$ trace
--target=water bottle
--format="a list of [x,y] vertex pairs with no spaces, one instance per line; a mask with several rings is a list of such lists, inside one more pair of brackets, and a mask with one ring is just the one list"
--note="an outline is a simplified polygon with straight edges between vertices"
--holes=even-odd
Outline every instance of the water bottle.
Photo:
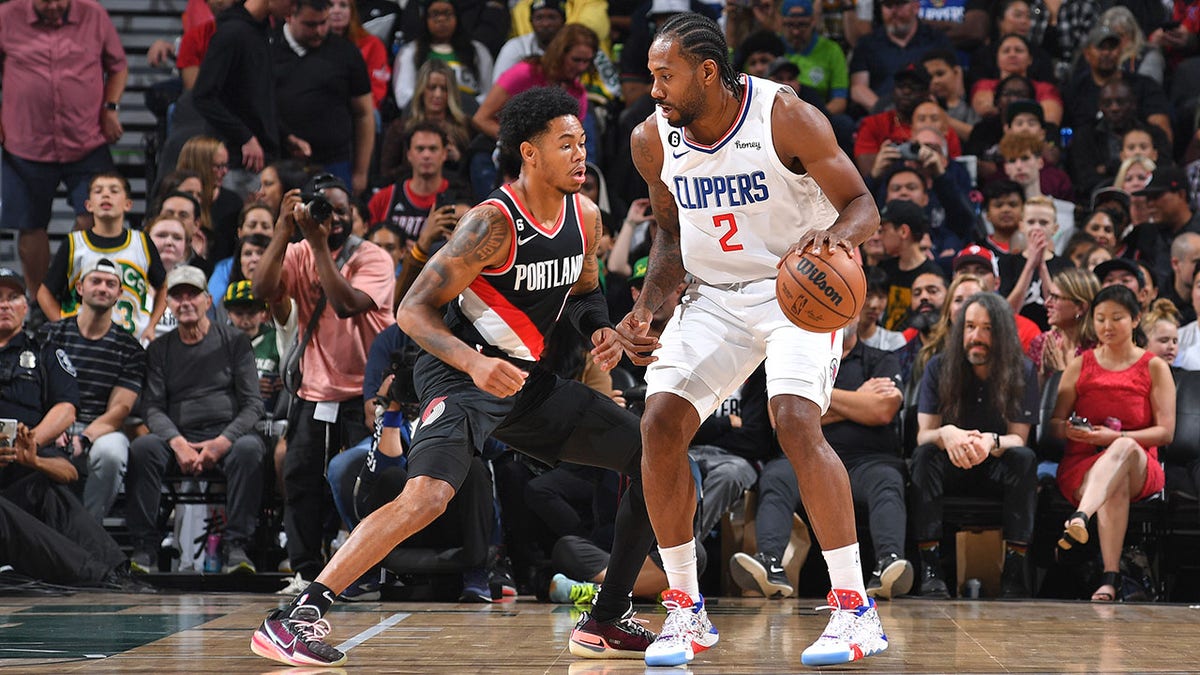
[[207,536],[205,548],[205,554],[203,566],[204,573],[218,573],[221,571],[220,548],[221,536],[217,533],[212,533]]
[[1062,127],[1060,130],[1060,141],[1062,149],[1066,149],[1070,147],[1073,137],[1073,129],[1070,127]]
[[979,599],[982,585],[981,580],[977,578],[969,578],[964,584],[964,597],[967,599]]

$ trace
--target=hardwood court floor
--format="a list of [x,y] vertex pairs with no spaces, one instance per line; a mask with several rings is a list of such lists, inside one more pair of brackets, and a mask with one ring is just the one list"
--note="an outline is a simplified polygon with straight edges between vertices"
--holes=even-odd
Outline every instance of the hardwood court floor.
[[[524,600],[488,606],[414,603],[368,603],[337,606],[331,616],[335,628],[331,641],[350,653],[347,669],[288,669],[253,655],[248,648],[249,635],[277,600],[273,596],[80,594],[67,597],[0,597],[0,672],[39,673],[382,673],[559,673],[597,675],[803,672],[799,653],[824,628],[827,612],[814,612],[815,600],[711,599],[710,613],[721,632],[721,642],[686,669],[647,668],[639,661],[580,661],[564,648],[574,620],[571,609]],[[1200,607],[1181,605],[1098,605],[1060,602],[935,602],[912,599],[880,604],[892,647],[884,654],[836,670],[864,673],[946,672],[951,673],[1033,672],[1183,672],[1200,670]],[[643,615],[653,629],[661,625],[662,615],[645,606]]]

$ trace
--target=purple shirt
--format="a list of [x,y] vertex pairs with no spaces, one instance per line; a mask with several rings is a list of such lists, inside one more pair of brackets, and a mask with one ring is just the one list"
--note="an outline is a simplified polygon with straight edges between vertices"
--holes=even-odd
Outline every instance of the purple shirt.
[[11,0],[0,6],[0,56],[3,60],[3,103],[0,121],[4,126],[4,150],[24,159],[45,162],[61,163],[77,161],[106,143],[100,124],[103,100],[105,75],[127,70],[126,56],[113,23],[104,9],[93,0],[72,0],[61,26],[43,26],[33,8],[32,0]]

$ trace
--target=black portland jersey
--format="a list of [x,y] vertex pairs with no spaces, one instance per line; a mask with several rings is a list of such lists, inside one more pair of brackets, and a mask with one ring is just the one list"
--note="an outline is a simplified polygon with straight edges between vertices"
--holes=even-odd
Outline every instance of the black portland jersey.
[[469,324],[483,340],[514,359],[537,361],[543,352],[547,338],[561,315],[571,288],[581,275],[588,240],[580,216],[579,195],[566,195],[557,220],[550,229],[544,229],[522,204],[509,185],[496,189],[483,203],[499,208],[505,215],[511,228],[512,243],[507,260],[501,266],[484,270],[450,307],[450,325]]

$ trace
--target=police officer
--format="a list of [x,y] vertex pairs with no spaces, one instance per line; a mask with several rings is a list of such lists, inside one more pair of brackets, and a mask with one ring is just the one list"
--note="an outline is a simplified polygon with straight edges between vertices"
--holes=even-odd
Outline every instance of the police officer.
[[8,268],[0,268],[0,477],[0,564],[12,565],[18,573],[57,584],[94,585],[117,581],[118,573],[129,566],[116,543],[90,515],[67,485],[79,477],[64,448],[57,447],[55,442],[74,420],[79,395],[73,366],[63,350],[52,345],[40,345],[22,329],[28,308],[24,277]]

